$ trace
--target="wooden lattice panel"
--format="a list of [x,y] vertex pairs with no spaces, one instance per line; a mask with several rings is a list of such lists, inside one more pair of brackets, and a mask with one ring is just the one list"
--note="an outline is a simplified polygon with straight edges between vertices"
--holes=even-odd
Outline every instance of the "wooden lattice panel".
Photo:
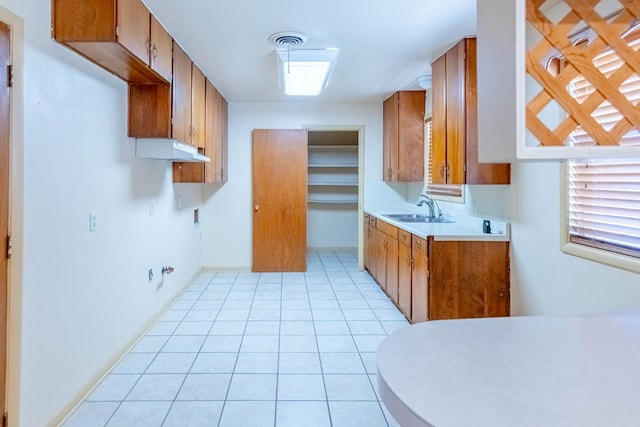
[[[541,40],[526,51],[526,71],[542,88],[526,105],[526,127],[543,146],[566,146],[570,135],[579,127],[598,145],[615,146],[620,144],[623,137],[632,131],[640,131],[640,104],[634,105],[620,90],[620,86],[635,74],[640,76],[640,54],[632,49],[622,37],[640,18],[640,0],[616,0],[622,9],[612,17],[602,17],[596,10],[600,0],[563,0],[569,11],[559,20],[548,18],[543,11],[546,0],[526,0],[526,18],[529,25],[540,34]],[[614,50],[623,62],[621,66],[606,77],[596,66],[593,59],[607,50]],[[607,100],[622,118],[607,130],[593,118],[593,112]],[[538,116],[553,100],[565,111],[565,118],[554,128],[549,128]],[[596,90],[584,99],[577,101],[567,88],[573,80],[582,77]],[[592,35],[587,43],[576,44],[572,37],[579,27],[589,27]],[[562,61],[562,66],[553,72],[545,65],[551,52]]]

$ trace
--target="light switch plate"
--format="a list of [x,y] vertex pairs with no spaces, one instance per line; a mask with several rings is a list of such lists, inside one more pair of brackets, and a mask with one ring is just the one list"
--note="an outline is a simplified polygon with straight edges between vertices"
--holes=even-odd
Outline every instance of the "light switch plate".
[[95,232],[97,229],[97,213],[95,212],[90,212],[90,227],[89,231],[91,232]]

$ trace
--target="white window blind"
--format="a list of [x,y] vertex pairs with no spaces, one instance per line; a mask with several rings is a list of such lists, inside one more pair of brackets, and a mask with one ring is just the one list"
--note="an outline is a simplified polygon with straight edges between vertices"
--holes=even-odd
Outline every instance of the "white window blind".
[[[624,159],[568,162],[569,193],[568,202],[570,242],[576,243],[640,258],[640,159]],[[609,132],[622,118],[621,114],[606,100],[591,115]],[[593,62],[607,78],[625,64],[614,51],[610,50],[598,56]],[[636,108],[640,101],[640,77],[634,73],[618,88]],[[580,76],[573,80],[569,88],[577,102],[583,102],[595,89],[587,80]],[[594,140],[579,127],[570,136],[570,143],[576,146],[594,145]],[[640,146],[640,131],[632,128],[623,138],[621,145],[632,146]],[[640,47],[640,34],[636,34],[628,43],[636,52]]]

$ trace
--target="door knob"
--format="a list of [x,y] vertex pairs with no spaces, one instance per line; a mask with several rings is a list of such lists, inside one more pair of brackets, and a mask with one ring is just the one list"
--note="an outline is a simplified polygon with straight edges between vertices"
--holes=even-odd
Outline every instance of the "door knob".
[[255,205],[254,210],[257,212],[259,210],[260,206],[259,205]]

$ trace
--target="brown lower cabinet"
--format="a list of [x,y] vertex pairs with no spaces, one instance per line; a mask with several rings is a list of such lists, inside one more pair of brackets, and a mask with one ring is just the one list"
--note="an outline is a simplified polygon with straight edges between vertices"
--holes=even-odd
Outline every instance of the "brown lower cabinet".
[[374,217],[367,215],[365,217],[365,267],[381,287],[394,302],[398,304],[399,263],[398,261],[399,253],[398,228]]
[[429,320],[508,316],[510,313],[509,243],[510,242],[480,241],[440,241],[430,240],[429,287]]
[[423,239],[367,214],[365,218],[365,255],[365,266],[381,287],[412,323],[430,320],[510,316],[509,242],[491,241],[447,241],[435,240],[433,235]]

